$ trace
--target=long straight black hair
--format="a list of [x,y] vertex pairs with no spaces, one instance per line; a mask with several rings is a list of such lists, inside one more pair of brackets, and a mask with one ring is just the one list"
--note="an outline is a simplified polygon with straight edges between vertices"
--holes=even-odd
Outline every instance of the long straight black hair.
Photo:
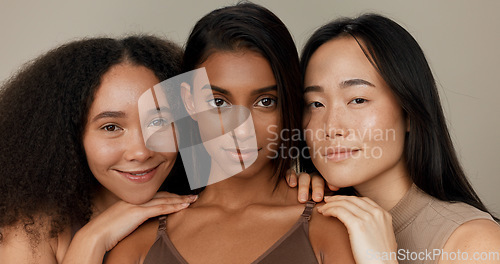
[[[239,51],[250,50],[258,53],[268,60],[277,83],[278,105],[280,112],[281,127],[283,131],[283,137],[289,137],[294,131],[300,131],[302,116],[302,90],[300,82],[300,71],[298,55],[293,39],[285,25],[277,16],[267,9],[259,5],[247,2],[243,2],[236,5],[225,7],[212,11],[199,20],[194,27],[187,41],[184,53],[183,64],[183,72],[193,70],[206,60],[212,54],[218,51]],[[292,158],[294,149],[298,150],[299,142],[291,140],[280,141],[280,150],[287,155],[281,155],[274,160],[274,172],[277,180],[285,177],[286,171],[293,163]]]
[[348,36],[352,37],[356,40],[368,59],[377,70],[392,91],[410,122],[410,129],[405,138],[404,155],[409,174],[413,182],[421,189],[430,195],[438,199],[451,202],[456,201],[463,202],[489,213],[487,209],[471,186],[459,162],[449,134],[439,97],[435,81],[428,63],[422,50],[414,38],[402,27],[390,19],[377,14],[366,14],[356,18],[342,18],[331,22],[321,27],[313,34],[304,47],[301,58],[301,70],[304,77],[310,59],[315,51],[323,44],[333,39]]

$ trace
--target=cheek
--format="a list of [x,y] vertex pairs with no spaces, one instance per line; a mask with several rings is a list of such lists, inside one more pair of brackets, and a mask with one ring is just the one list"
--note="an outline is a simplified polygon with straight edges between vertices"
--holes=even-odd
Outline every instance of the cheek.
[[277,143],[281,140],[281,136],[280,132],[281,130],[279,122],[279,114],[270,114],[268,115],[252,115],[254,122],[254,127],[258,145],[262,144]]
[[164,159],[167,162],[171,164],[175,163],[175,161],[177,157],[177,152],[167,152],[165,153],[159,153]]
[[393,156],[398,159],[402,154],[405,137],[405,122],[400,111],[397,109],[389,109],[384,111],[382,110],[379,111],[375,110],[372,115],[365,117],[360,123],[360,130],[361,134],[360,137],[365,145],[365,147],[371,148],[371,151],[379,154],[373,154],[374,156],[385,157]]
[[110,143],[91,136],[84,138],[84,146],[88,164],[93,173],[97,176],[99,170],[100,171],[106,170],[113,165],[118,162],[121,156],[121,149],[120,144],[110,144]]
[[322,120],[321,113],[309,113],[304,115],[303,128],[304,137],[308,146],[313,147],[315,142],[325,138],[326,134],[325,133],[325,128],[326,124],[325,123],[320,120]]

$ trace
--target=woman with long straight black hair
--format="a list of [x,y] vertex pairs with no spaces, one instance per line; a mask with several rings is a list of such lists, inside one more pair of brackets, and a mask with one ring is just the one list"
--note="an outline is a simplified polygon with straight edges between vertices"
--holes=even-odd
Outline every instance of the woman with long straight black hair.
[[325,198],[326,204],[318,209],[323,215],[338,217],[347,227],[356,261],[361,264],[377,259],[390,262],[423,263],[449,263],[457,260],[457,254],[466,263],[475,263],[482,253],[491,251],[490,257],[480,263],[499,263],[500,228],[479,198],[468,181],[459,162],[449,134],[434,79],[423,52],[413,37],[402,27],[388,18],[374,14],[367,14],[354,19],[343,18],[324,25],[313,34],[303,49],[301,67],[303,76],[305,100],[304,123],[305,135],[310,152],[312,162],[333,189],[351,187],[358,196],[347,196],[339,195]]

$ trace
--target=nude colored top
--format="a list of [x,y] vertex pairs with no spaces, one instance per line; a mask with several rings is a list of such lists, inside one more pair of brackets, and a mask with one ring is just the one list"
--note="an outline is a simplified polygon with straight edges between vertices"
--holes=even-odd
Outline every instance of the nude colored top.
[[[309,240],[309,221],[315,203],[310,201],[307,204],[302,214],[298,220],[285,235],[284,235],[251,264],[258,263],[262,264],[267,263],[279,264],[280,263],[299,264],[318,263],[313,249]],[[156,240],[150,249],[144,261],[144,264],[155,264],[159,263],[180,264],[186,264],[188,263],[177,250],[169,238],[166,231],[166,224],[167,216],[163,216],[159,218],[159,226]]]
[[[494,221],[491,215],[472,206],[461,202],[447,202],[439,200],[427,194],[413,184],[409,190],[396,206],[389,211],[392,216],[395,235],[398,246],[398,251],[396,254],[399,263],[438,263],[441,257],[439,254],[450,236],[460,225],[469,221],[479,219],[487,219]],[[372,253],[371,257],[376,257],[376,253]],[[447,260],[453,256],[449,254]],[[381,253],[380,257],[384,257]]]

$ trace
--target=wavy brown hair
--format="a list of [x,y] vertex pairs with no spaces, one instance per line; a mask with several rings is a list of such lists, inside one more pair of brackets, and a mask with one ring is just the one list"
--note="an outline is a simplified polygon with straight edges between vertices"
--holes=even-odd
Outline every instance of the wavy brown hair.
[[[31,237],[37,238],[41,233],[35,229],[43,217],[42,224],[48,224],[48,231],[52,237],[56,235],[64,228],[72,225],[85,223],[91,215],[91,202],[93,191],[98,185],[88,166],[82,143],[82,135],[89,110],[102,77],[111,67],[125,61],[151,69],[159,80],[164,80],[180,73],[182,50],[174,43],[152,36],[132,36],[121,39],[103,38],[83,39],[66,44],[52,50],[29,63],[2,86],[0,93],[0,242],[5,227],[21,224]],[[184,172],[178,168],[182,166],[180,156],[174,167],[175,174]]]

